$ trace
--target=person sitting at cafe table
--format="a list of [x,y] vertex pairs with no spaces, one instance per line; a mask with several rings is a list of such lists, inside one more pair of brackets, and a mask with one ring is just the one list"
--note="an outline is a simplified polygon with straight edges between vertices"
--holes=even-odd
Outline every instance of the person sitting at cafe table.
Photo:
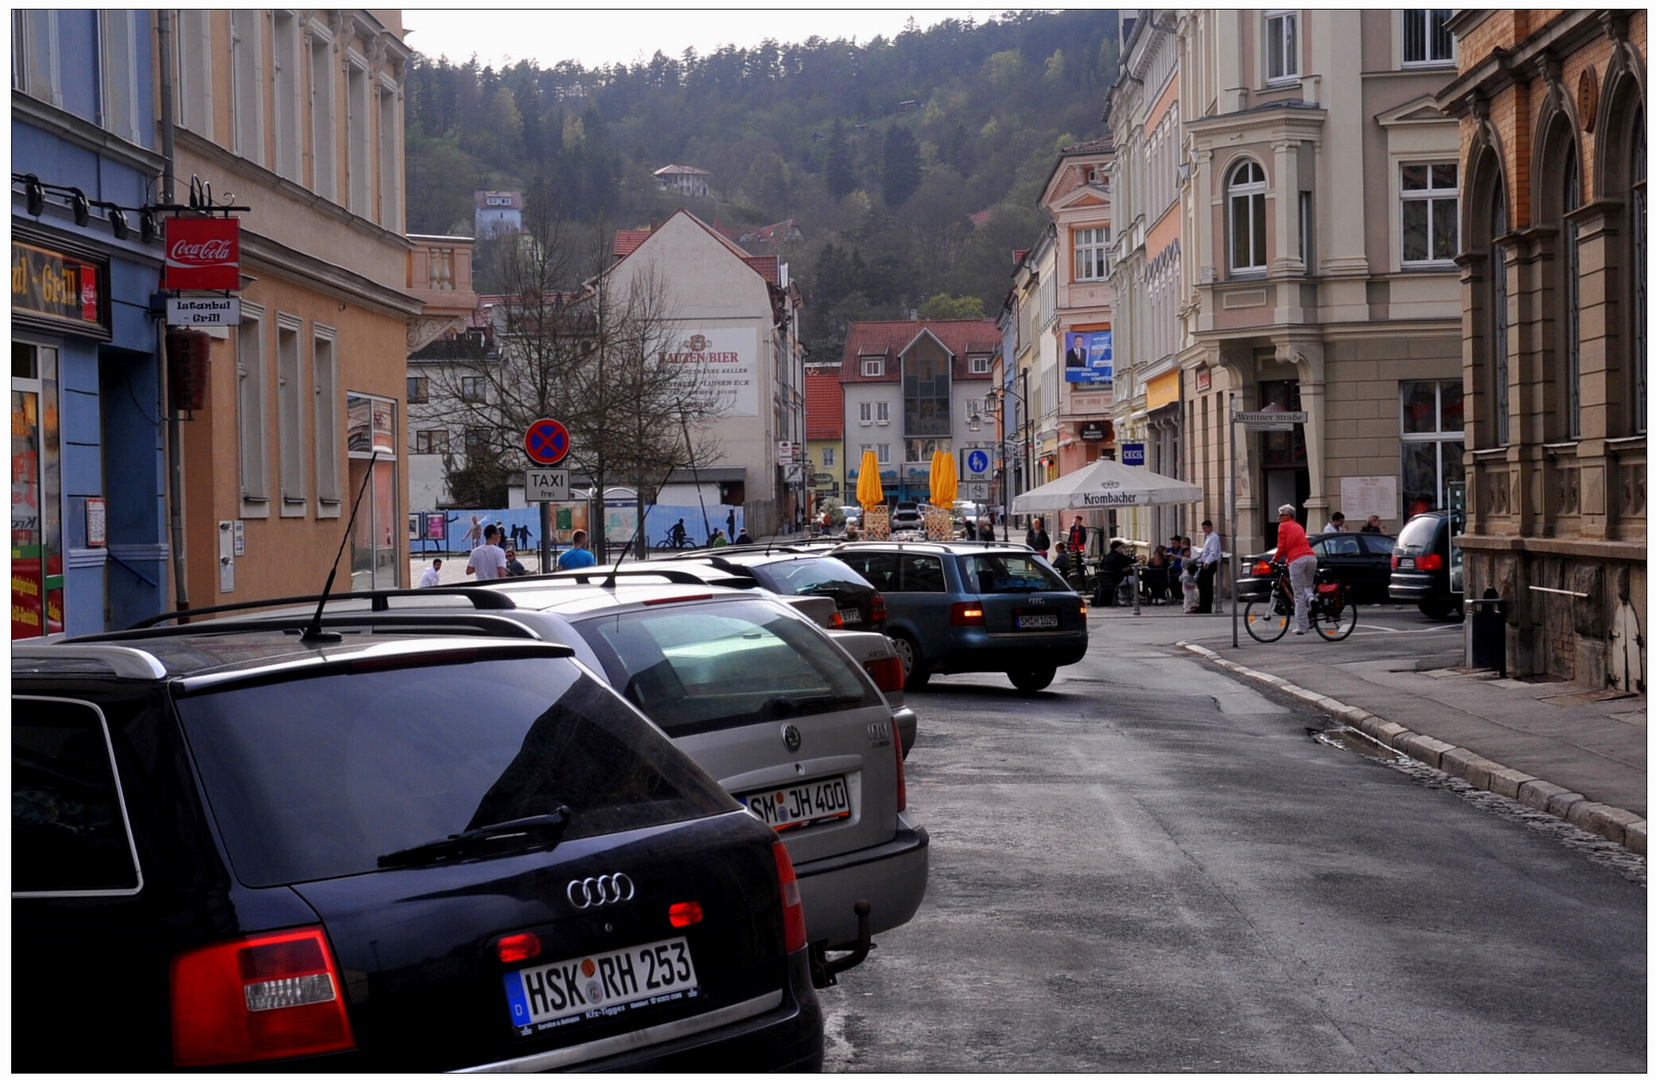
[[1115,590],[1134,566],[1134,559],[1125,552],[1123,540],[1111,540],[1109,553],[1105,556],[1100,565],[1098,590],[1095,596],[1095,602],[1104,606],[1115,606]]

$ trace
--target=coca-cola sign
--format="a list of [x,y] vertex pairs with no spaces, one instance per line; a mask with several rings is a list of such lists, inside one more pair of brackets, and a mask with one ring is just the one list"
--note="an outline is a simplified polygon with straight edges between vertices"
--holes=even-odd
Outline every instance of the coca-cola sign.
[[170,290],[195,290],[236,291],[240,284],[239,255],[239,219],[231,217],[173,217],[166,219],[165,238],[166,257],[164,287]]

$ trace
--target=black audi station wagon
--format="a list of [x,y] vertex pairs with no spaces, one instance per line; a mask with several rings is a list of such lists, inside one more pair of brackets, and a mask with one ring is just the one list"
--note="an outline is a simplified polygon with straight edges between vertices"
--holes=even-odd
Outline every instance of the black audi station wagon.
[[392,1071],[536,1071],[561,1068],[728,1071],[821,1067],[823,1043],[796,880],[783,843],[564,646],[526,640],[317,635],[230,627],[223,623],[13,646],[13,1063],[18,1071],[151,1071],[171,1067]]

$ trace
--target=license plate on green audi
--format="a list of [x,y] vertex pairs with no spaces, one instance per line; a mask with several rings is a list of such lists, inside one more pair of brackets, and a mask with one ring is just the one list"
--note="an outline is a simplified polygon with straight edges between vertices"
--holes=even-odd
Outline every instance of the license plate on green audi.
[[850,811],[847,786],[843,775],[827,779],[738,796],[739,800],[756,816],[778,831],[816,822],[850,817]]
[[682,937],[568,959],[504,973],[504,982],[512,1023],[520,1035],[528,1035],[588,1019],[619,1014],[626,1011],[698,996],[699,985],[686,938]]

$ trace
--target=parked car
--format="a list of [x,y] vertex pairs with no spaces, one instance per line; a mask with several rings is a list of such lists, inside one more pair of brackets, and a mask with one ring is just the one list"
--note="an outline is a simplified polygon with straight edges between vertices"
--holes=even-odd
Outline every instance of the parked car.
[[1050,685],[1058,667],[1079,662],[1087,651],[1086,604],[1051,567],[1023,545],[965,541],[908,543],[872,541],[845,544],[832,552],[879,589],[887,604],[887,629],[906,667],[905,687],[922,688],[933,674],[1004,671],[1017,689],[1032,694]]
[[921,530],[924,526],[923,503],[909,501],[899,501],[895,505],[890,516],[890,528],[893,533],[910,530]]
[[674,565],[688,563],[705,565],[733,577],[750,577],[765,589],[782,596],[820,595],[833,598],[845,628],[883,630],[886,618],[886,605],[878,590],[843,562],[821,554],[800,551],[791,545],[784,549],[753,549],[730,551],[684,553],[674,558]]
[[1450,512],[1438,510],[1415,515],[1406,522],[1396,538],[1388,591],[1392,600],[1416,603],[1422,613],[1433,619],[1446,620],[1461,617],[1463,594],[1451,591]]
[[[865,934],[879,934],[910,921],[922,901],[927,884],[929,835],[907,812],[906,780],[891,708],[867,672],[805,615],[767,592],[617,575],[613,584],[596,571],[588,583],[573,575],[514,578],[446,588],[349,594],[329,601],[322,620],[331,629],[525,636],[566,645],[663,731],[754,815],[777,830],[793,859],[818,981],[827,985],[827,950],[854,949]],[[856,911],[859,899],[872,905],[866,917]]]
[[[1349,585],[1354,601],[1360,603],[1382,603],[1388,600],[1394,538],[1378,533],[1328,532],[1311,535],[1308,540],[1318,559],[1318,568],[1328,580]],[[1240,603],[1264,599],[1270,590],[1271,564],[1277,549],[1273,548],[1261,554],[1244,557],[1236,587],[1236,597]]]
[[318,637],[221,620],[51,643],[12,644],[12,962],[29,986],[12,1001],[12,1066],[20,1071],[150,1072],[172,1067],[394,1072],[579,1068],[702,1070],[820,1067],[824,1041],[795,873],[779,839],[565,646],[515,637],[355,634]]

